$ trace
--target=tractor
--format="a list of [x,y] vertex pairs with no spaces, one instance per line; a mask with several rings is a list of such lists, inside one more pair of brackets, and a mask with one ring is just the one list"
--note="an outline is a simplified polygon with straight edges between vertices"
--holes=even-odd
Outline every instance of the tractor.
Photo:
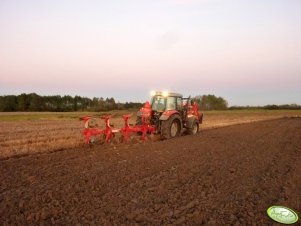
[[199,127],[202,122],[203,114],[199,114],[196,102],[192,103],[190,96],[187,98],[183,98],[183,95],[177,93],[156,91],[152,91],[151,96],[151,102],[146,102],[143,107],[139,110],[137,114],[136,125],[146,124],[151,125],[154,129],[154,134],[160,134],[161,139],[168,139],[176,137],[181,135],[184,129],[188,134],[193,135],[199,131]]

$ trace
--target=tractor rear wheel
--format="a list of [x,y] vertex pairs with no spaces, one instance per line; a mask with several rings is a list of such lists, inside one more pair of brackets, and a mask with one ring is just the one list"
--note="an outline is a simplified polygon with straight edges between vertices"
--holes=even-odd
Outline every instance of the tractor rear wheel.
[[192,126],[192,128],[187,129],[187,133],[190,135],[195,135],[199,130],[199,123],[196,121],[195,121]]
[[181,131],[182,127],[181,123],[181,119],[179,115],[175,114],[176,115],[173,115],[168,119],[165,121],[161,121],[161,135],[162,139],[168,139],[176,137],[181,135]]

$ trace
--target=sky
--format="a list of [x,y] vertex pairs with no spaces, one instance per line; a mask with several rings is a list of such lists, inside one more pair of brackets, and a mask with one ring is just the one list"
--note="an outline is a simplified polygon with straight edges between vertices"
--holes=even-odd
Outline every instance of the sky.
[[18,94],[35,92],[41,95],[78,95],[88,97],[113,97],[118,101],[145,101],[150,98],[149,94],[151,90],[167,90],[187,95],[213,94],[225,98],[231,105],[301,104],[301,0],[141,0],[112,0],[108,1],[96,0],[0,0],[0,95]]

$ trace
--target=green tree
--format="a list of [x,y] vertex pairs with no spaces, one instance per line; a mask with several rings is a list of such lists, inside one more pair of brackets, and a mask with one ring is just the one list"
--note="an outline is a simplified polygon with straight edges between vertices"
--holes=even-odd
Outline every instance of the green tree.
[[62,111],[72,111],[73,109],[73,98],[71,96],[67,95],[66,97],[66,95],[62,97]]
[[81,102],[81,97],[79,96],[75,96],[73,100],[73,110],[76,111],[77,111],[79,106],[81,105],[80,100]]
[[203,110],[224,110],[228,108],[228,103],[224,98],[220,97],[216,97],[215,95],[209,94],[207,95],[199,95],[193,98],[193,101],[195,101],[198,103],[198,107]]
[[23,93],[21,95],[17,96],[17,105],[18,105],[17,107],[18,111],[27,111],[29,106],[29,102],[28,99],[27,94]]
[[6,96],[2,96],[0,99],[0,110],[3,111],[9,112],[10,111],[16,111],[17,109],[17,99],[15,95],[8,95]]
[[35,93],[31,93],[30,95],[29,93],[29,105],[28,110],[33,111],[38,111],[42,110],[42,100],[40,96]]

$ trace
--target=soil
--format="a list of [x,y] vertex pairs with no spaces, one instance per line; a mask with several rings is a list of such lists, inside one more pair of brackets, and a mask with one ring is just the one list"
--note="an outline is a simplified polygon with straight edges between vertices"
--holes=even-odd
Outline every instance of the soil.
[[174,139],[157,142],[139,142],[123,144],[108,144],[65,149],[57,152],[36,154],[15,158],[1,159],[0,164],[0,225],[278,225],[266,215],[267,208],[273,205],[283,205],[291,208],[301,215],[301,118],[285,118],[205,130],[193,136],[184,136]]

